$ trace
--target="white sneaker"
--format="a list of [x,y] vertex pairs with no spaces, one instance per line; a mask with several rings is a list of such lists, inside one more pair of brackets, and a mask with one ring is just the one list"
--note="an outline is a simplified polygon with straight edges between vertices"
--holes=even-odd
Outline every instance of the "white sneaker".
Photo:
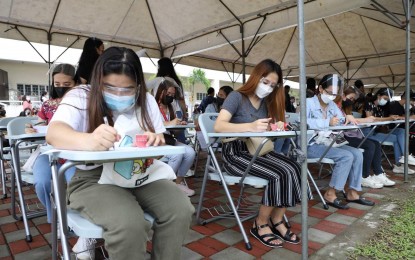
[[[415,166],[415,157],[412,156],[412,154],[409,154],[408,157],[408,164],[414,166]],[[406,157],[402,156],[399,161],[401,163],[405,163],[405,158]]]
[[176,184],[179,189],[180,189],[189,197],[193,196],[195,193],[195,191],[187,187],[185,184],[181,183],[182,184]]
[[366,178],[362,178],[361,186],[363,187],[367,187],[375,189],[379,189],[383,187],[384,185],[381,183],[377,181],[372,177],[374,176],[369,176]]
[[189,169],[186,174],[185,177],[190,177],[194,176],[195,172],[194,174],[194,170],[191,170]]
[[[404,172],[404,166],[403,164],[399,166],[395,165],[394,164],[393,172],[395,173],[399,173],[403,174]],[[415,171],[411,169],[408,166],[408,174],[411,175],[415,173]]]
[[386,187],[387,186],[391,186],[395,185],[395,182],[391,180],[387,177],[386,173],[382,173],[378,175],[375,175],[371,178],[374,180],[382,184]]
[[72,249],[73,252],[76,253],[76,259],[85,260],[94,260],[95,258],[95,248],[96,240],[87,238],[79,237],[77,242]]

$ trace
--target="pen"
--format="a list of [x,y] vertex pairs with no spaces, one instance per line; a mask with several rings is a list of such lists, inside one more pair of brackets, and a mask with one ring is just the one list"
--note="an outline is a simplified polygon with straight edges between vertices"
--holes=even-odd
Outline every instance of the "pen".
[[[105,125],[108,125],[109,126],[108,118],[105,116],[103,118]],[[114,143],[112,148],[115,150],[115,148]]]
[[36,126],[41,124],[45,124],[47,122],[45,121],[41,121],[36,123],[32,126]]

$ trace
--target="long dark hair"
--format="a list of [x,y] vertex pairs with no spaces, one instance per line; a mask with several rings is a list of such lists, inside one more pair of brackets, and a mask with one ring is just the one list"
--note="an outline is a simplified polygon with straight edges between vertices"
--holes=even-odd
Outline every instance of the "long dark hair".
[[[176,88],[176,97],[177,95],[177,89],[175,85],[173,84],[168,80],[163,80],[160,84],[155,95],[156,102],[160,105],[161,101],[167,93],[168,88],[172,87]],[[175,114],[173,108],[171,104],[168,104],[167,107],[169,111],[170,116],[170,120],[176,119],[175,118]]]
[[180,87],[183,94],[183,88],[182,83],[176,73],[172,62],[170,58],[166,57],[164,57],[159,60],[158,61],[158,71],[156,76],[159,77],[166,77],[166,76],[174,79],[175,81]]
[[135,109],[141,108],[141,118],[137,118],[140,127],[146,131],[154,132],[154,128],[149,114],[146,108],[147,99],[146,96],[146,87],[141,63],[139,58],[133,50],[121,47],[110,47],[99,57],[92,72],[91,81],[91,90],[89,94],[89,104],[88,108],[89,122],[89,127],[88,132],[93,132],[99,125],[104,123],[103,118],[104,116],[108,116],[109,125],[114,125],[112,118],[112,111],[107,107],[103,97],[103,78],[106,76],[111,74],[126,75],[136,83],[136,96]]
[[282,89],[282,71],[280,65],[270,59],[265,59],[256,65],[246,83],[242,87],[237,90],[244,95],[247,96],[254,94],[257,87],[261,79],[269,74],[273,72],[278,75],[278,86],[274,88],[272,92],[265,98],[268,111],[268,116],[275,120],[281,121],[285,121],[285,92],[283,87]]
[[57,74],[61,73],[65,75],[69,76],[74,80],[75,84],[75,85],[81,82],[80,81],[78,76],[75,72],[75,67],[69,64],[60,64],[56,66],[55,66],[52,72],[52,84],[49,89],[49,95],[50,99],[55,99],[59,98],[59,96],[55,89],[54,82],[54,76]]
[[99,57],[100,56],[97,51],[98,48],[102,45],[103,45],[103,41],[98,38],[92,37],[86,40],[84,44],[82,53],[79,60],[78,65],[77,75],[78,77],[82,77],[84,75],[79,75],[80,71],[85,72],[88,78],[84,79],[88,81],[86,82],[90,82],[90,76],[95,63]]

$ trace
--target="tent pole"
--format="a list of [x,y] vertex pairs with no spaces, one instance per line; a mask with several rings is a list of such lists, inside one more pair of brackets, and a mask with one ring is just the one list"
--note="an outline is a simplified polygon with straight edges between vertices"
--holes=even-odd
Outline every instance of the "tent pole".
[[405,94],[406,98],[405,107],[405,138],[404,155],[406,159],[404,167],[404,182],[408,182],[408,155],[409,149],[408,151],[409,137],[409,124],[410,102],[410,89],[411,91],[410,82],[410,54],[411,56],[410,49],[410,21],[412,12],[413,0],[408,0],[404,1],[403,0],[404,6],[406,17],[406,57],[405,61],[406,71],[406,79]]
[[[307,133],[306,116],[306,82],[305,78],[306,74],[305,61],[305,50],[304,23],[304,0],[298,0],[297,5],[298,17],[299,61],[299,66],[300,76],[299,80],[300,86],[300,105],[302,113],[300,113],[300,127],[301,133]],[[307,162],[305,159],[301,166],[301,187],[302,191],[301,204],[301,213],[302,221],[301,225],[302,253],[302,259],[304,260],[308,259],[308,204],[307,187],[308,189],[307,180]],[[304,154],[307,159],[307,134],[301,134],[301,147]]]

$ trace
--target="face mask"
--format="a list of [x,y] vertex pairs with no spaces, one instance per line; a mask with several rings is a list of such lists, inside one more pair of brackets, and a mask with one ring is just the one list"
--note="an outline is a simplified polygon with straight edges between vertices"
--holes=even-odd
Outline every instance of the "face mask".
[[322,93],[324,94],[319,95],[321,96],[321,100],[326,104],[327,104],[331,103],[329,102],[335,99],[335,96],[329,95]]
[[162,101],[162,102],[164,105],[168,105],[172,103],[174,99],[174,97],[166,95]]
[[273,88],[272,87],[265,84],[261,82],[260,82],[257,87],[255,91],[255,93],[260,99],[264,98],[270,94],[273,90]]
[[216,100],[217,100],[217,104],[220,106],[222,106],[223,102],[224,102],[224,98],[217,97]]
[[387,104],[387,100],[383,98],[381,98],[378,102],[379,106],[383,106]]
[[108,108],[112,110],[113,111],[119,112],[123,112],[127,111],[133,107],[134,107],[135,103],[136,97],[135,95],[129,96],[119,96],[105,92],[103,92],[104,100]]
[[351,101],[351,100],[347,98],[346,100],[342,101],[342,107],[346,108],[352,106],[353,105],[353,101]]
[[58,98],[62,98],[66,92],[71,88],[69,87],[56,87],[54,88],[55,90],[56,95],[57,93]]

